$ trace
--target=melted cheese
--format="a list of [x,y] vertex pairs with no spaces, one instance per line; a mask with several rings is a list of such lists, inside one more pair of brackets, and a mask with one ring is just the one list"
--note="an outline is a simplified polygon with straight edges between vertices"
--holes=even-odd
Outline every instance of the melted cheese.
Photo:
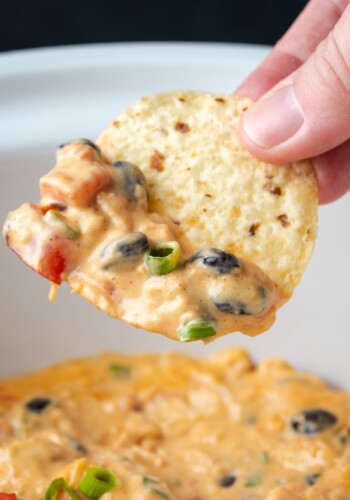
[[52,282],[50,282],[50,288],[48,298],[50,302],[54,302],[56,300],[57,296],[57,284]]
[[[59,150],[56,167],[40,180],[42,198],[40,204],[26,203],[9,215],[4,230],[8,244],[31,268],[57,284],[67,280],[73,292],[78,293],[111,316],[119,318],[135,326],[166,335],[175,340],[181,339],[181,329],[189,322],[201,320],[209,322],[218,336],[235,331],[256,335],[268,329],[274,321],[276,310],[283,302],[278,287],[254,264],[220,250],[202,249],[208,262],[221,259],[221,265],[204,265],[204,257],[193,259],[198,248],[190,248],[181,236],[181,232],[169,218],[149,211],[146,181],[138,168],[126,162],[118,162],[113,166],[105,162],[99,153],[92,146],[84,144],[70,144]],[[152,274],[144,259],[146,249],[171,241],[180,243],[180,262],[176,268],[162,276]],[[135,235],[142,235],[147,245],[138,250]],[[129,246],[124,255],[117,249],[122,240]]]
[[[45,370],[0,382],[0,491],[14,492],[24,500],[41,500],[49,484],[55,477],[64,477],[71,487],[75,489],[87,466],[96,465],[108,468],[118,476],[122,485],[120,489],[105,495],[105,499],[156,500],[160,498],[174,500],[240,500],[255,499],[281,500],[296,499],[321,500],[345,500],[350,498],[350,394],[328,389],[317,377],[297,372],[281,360],[267,360],[254,369],[246,353],[239,349],[227,349],[206,360],[194,359],[184,355],[172,353],[157,355],[131,356],[111,353],[64,363]],[[50,398],[44,409],[37,411],[39,401],[34,398]]]

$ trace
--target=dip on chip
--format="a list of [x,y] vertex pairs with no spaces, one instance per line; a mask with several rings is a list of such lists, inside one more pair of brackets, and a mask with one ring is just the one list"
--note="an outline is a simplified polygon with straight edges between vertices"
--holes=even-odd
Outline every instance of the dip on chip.
[[310,161],[295,162],[291,164],[276,166],[259,161],[251,156],[242,146],[239,139],[239,126],[243,114],[252,103],[249,99],[229,95],[200,92],[170,92],[146,97],[138,101],[119,116],[99,138],[97,142],[106,158],[112,162],[124,158],[138,166],[146,177],[150,192],[150,209],[168,216],[180,225],[179,234],[195,250],[205,246],[216,247],[234,253],[256,264],[279,286],[284,298],[289,298],[301,278],[312,253],[316,236],[318,201],[316,179]]
[[253,336],[268,329],[274,322],[276,309],[291,295],[303,272],[313,249],[317,219],[317,191],[314,173],[308,161],[281,166],[275,166],[256,161],[239,144],[238,133],[240,118],[250,102],[237,97],[196,92],[172,92],[141,99],[122,114],[99,138],[97,146],[89,140],[78,140],[59,148],[56,167],[40,180],[41,198],[40,204],[26,203],[9,215],[4,228],[7,243],[30,267],[57,285],[66,280],[74,292],[79,293],[108,314],[134,325],[184,342],[202,339],[206,341],[236,330]]

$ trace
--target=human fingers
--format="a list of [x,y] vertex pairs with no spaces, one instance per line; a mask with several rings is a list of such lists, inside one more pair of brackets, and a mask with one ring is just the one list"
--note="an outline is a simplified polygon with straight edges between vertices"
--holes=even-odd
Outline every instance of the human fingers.
[[319,200],[321,204],[329,203],[339,198],[347,192],[350,188],[350,142],[349,140],[336,148],[319,156],[314,158],[312,161],[317,177],[319,189]]
[[274,163],[283,163],[319,155],[336,147],[350,138],[349,120],[350,114],[350,6],[348,6],[335,27],[324,41],[319,44],[316,50],[302,66],[284,80],[280,82],[251,108],[243,116],[242,139],[246,147],[256,157]]
[[246,96],[256,100],[262,95],[270,89],[278,82],[293,72],[306,60],[315,49],[320,41],[327,36],[343,13],[350,0],[311,0],[288,30],[275,46],[271,53],[264,60],[240,85],[234,93]]

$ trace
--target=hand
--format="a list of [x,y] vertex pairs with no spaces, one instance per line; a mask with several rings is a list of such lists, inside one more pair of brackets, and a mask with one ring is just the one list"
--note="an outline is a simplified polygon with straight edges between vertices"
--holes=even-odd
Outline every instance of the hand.
[[260,100],[244,115],[242,126],[242,140],[249,151],[258,158],[271,163],[286,163],[305,158],[311,158],[318,178],[320,203],[327,203],[335,200],[350,190],[350,0],[311,0],[301,14],[263,62],[237,89],[235,93]]

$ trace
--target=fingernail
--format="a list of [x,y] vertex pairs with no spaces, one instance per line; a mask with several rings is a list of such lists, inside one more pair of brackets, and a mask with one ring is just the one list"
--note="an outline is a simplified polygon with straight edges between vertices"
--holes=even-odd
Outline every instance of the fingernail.
[[292,137],[299,129],[304,122],[304,118],[302,110],[297,100],[292,86],[290,86],[258,102],[250,109],[245,114],[243,120],[243,128],[245,133],[254,143],[263,148],[270,148],[279,144]]

